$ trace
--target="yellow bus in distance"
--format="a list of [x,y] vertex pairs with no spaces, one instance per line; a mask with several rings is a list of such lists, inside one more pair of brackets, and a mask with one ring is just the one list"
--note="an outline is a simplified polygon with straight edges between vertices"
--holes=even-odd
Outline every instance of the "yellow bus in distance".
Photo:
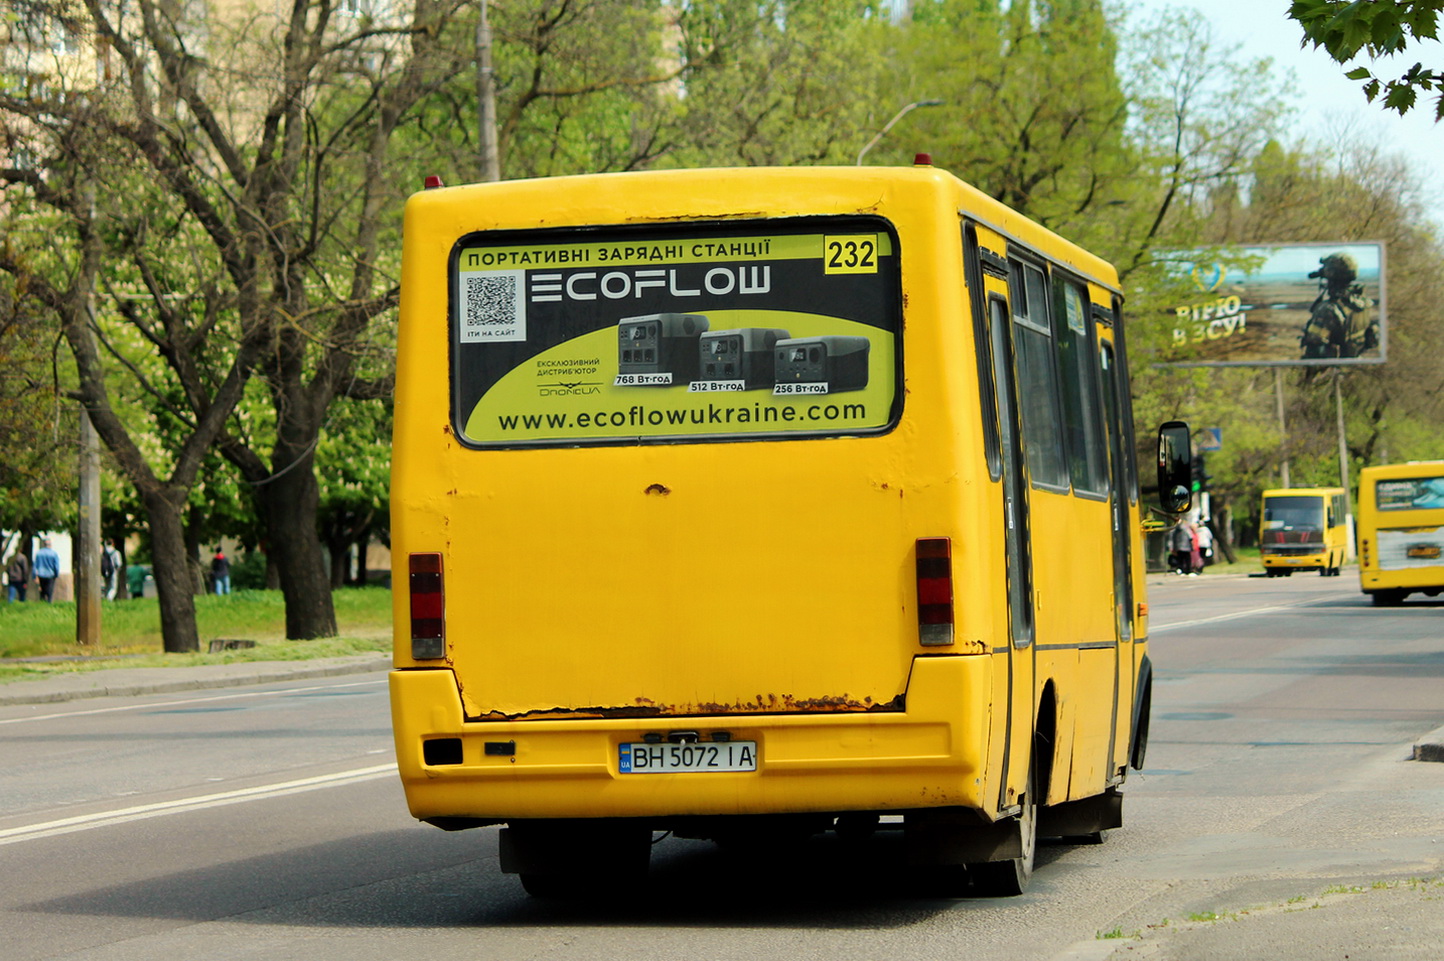
[[1259,540],[1261,559],[1268,576],[1288,576],[1297,570],[1317,570],[1322,576],[1337,576],[1347,558],[1348,532],[1345,493],[1342,488],[1289,488],[1264,490]]
[[1412,592],[1434,597],[1444,591],[1444,460],[1363,468],[1360,475],[1357,517],[1361,589],[1380,607],[1400,604]]
[[[1144,761],[1152,683],[1138,493],[1119,284],[1113,267],[925,162],[910,168],[715,169],[605,174],[427,189],[409,199],[405,215],[392,483],[396,602],[391,701],[399,770],[412,815],[447,830],[499,825],[500,867],[537,897],[607,889],[645,875],[654,830],[728,843],[900,827],[912,870],[981,892],[1018,893],[1029,882],[1037,836],[1095,837],[1120,824],[1125,773]],[[1170,510],[1186,507],[1190,455],[1185,424],[1160,430],[1160,487]]]

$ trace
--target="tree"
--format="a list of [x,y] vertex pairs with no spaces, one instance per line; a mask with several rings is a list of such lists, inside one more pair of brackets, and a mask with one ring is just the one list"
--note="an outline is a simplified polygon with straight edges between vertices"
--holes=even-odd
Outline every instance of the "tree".
[[[331,585],[366,584],[365,552],[373,537],[389,543],[389,459],[392,424],[391,403],[342,399],[333,406],[318,449],[321,489],[319,508],[320,529],[330,555]],[[351,550],[357,550],[361,564],[353,577],[347,573]]]
[[1199,217],[1237,196],[1248,178],[1254,158],[1272,142],[1281,139],[1288,110],[1278,92],[1288,86],[1277,77],[1271,60],[1243,60],[1238,47],[1219,44],[1207,24],[1191,12],[1165,11],[1129,30],[1125,88],[1131,104],[1131,137],[1137,162],[1131,191],[1118,214],[1108,221],[1119,236],[1111,253],[1125,277],[1149,263],[1156,248],[1186,248],[1225,241],[1209,237]]
[[655,140],[660,165],[684,167],[852,163],[858,151],[902,104],[882,85],[888,73],[887,55],[895,29],[878,15],[879,4],[847,0],[703,0],[679,5],[675,33],[680,83],[661,101],[667,105]]
[[[1403,53],[1414,40],[1438,40],[1438,19],[1444,0],[1375,0],[1371,2],[1351,2],[1347,0],[1293,0],[1288,15],[1302,26],[1305,37],[1303,43],[1323,48],[1338,63],[1346,65],[1362,52],[1372,60]],[[1383,106],[1403,114],[1415,106],[1419,91],[1440,91],[1435,97],[1435,119],[1444,118],[1444,73],[1416,62],[1395,79],[1382,80],[1367,66],[1355,67],[1344,74],[1350,79],[1360,81],[1370,103],[1383,94]]]
[[[188,20],[187,8],[166,0],[143,0],[125,11],[90,0],[76,19],[62,3],[37,3],[54,20],[93,37],[109,83],[39,105],[34,96],[10,97],[2,104],[39,131],[81,132],[104,144],[91,153],[112,157],[113,176],[89,178],[98,196],[93,212],[75,195],[57,206],[76,228],[76,277],[107,302],[100,313],[125,324],[132,333],[101,338],[76,305],[85,291],[55,288],[56,301],[71,307],[63,324],[89,399],[106,394],[102,351],[169,417],[191,427],[198,455],[214,443],[259,493],[269,548],[280,569],[290,638],[335,634],[324,552],[317,534],[314,454],[330,403],[338,396],[381,397],[389,391],[389,360],[372,322],[395,308],[397,285],[394,256],[402,190],[420,179],[411,164],[425,161],[421,151],[394,158],[389,149],[419,103],[463,68],[465,47],[446,34],[462,0],[417,0],[383,21],[322,0],[298,1],[277,20],[259,8],[209,20],[204,31]],[[202,461],[187,445],[183,471],[157,487],[144,478],[143,457],[118,420],[101,435],[148,503],[162,497],[168,518],[179,516]],[[273,415],[265,425],[228,420],[252,372],[260,377]],[[159,588],[170,538],[153,530]],[[53,165],[27,181],[35,191],[53,191]]]
[[[492,3],[489,9],[501,174],[509,179],[649,168],[850,161],[871,131],[868,116],[881,108],[874,89],[883,62],[871,39],[883,26],[865,0],[526,0],[515,3]],[[443,131],[455,138],[448,167],[465,179],[477,179],[474,116],[475,82],[465,74],[423,105],[418,135]]]
[[[912,142],[926,146],[938,165],[956,172],[974,186],[1024,214],[1089,246],[1109,233],[1101,229],[1104,211],[1112,218],[1136,171],[1126,138],[1128,108],[1115,67],[1117,38],[1097,0],[1001,3],[996,0],[916,0],[885,59],[895,65],[894,95],[885,99],[889,107],[923,98],[940,98],[944,105],[911,115]],[[880,146],[873,154],[882,162],[909,162],[913,148],[894,136],[895,147]]]

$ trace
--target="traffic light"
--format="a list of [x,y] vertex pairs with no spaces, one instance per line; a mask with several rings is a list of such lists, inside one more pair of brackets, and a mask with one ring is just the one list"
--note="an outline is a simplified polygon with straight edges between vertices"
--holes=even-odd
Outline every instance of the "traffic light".
[[1202,491],[1208,490],[1211,477],[1206,469],[1205,456],[1200,452],[1193,457],[1192,464],[1191,490],[1196,493]]

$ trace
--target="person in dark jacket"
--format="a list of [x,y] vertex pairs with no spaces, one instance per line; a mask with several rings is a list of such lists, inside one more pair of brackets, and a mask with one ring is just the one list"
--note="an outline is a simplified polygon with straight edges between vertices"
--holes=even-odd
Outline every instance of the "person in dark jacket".
[[9,602],[25,602],[28,584],[31,574],[31,567],[29,557],[17,548],[8,561],[5,568],[8,585],[7,595]]
[[231,593],[230,580],[230,567],[229,562],[221,547],[217,545],[211,564],[211,570],[214,586],[214,590],[217,595],[225,595]]

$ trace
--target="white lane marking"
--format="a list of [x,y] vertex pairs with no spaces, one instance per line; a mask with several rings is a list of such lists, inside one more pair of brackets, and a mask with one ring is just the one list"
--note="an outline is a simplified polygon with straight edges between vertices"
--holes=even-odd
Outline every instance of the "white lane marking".
[[0,846],[167,815],[190,812],[362,782],[395,775],[398,767],[393,763],[380,765],[243,789],[130,807],[0,830]]
[[1288,610],[1297,605],[1277,606],[1259,608],[1211,617],[1171,623],[1160,625],[1149,623],[1149,634],[1247,617],[1259,614],[1278,612]]
[[[283,696],[351,687],[383,685],[388,682],[384,679],[374,679],[368,681],[312,686],[271,691],[254,691],[142,703],[112,707],[1,719],[0,725],[95,715],[125,711],[161,708],[231,699]],[[118,696],[144,696],[140,695],[113,695]]]

